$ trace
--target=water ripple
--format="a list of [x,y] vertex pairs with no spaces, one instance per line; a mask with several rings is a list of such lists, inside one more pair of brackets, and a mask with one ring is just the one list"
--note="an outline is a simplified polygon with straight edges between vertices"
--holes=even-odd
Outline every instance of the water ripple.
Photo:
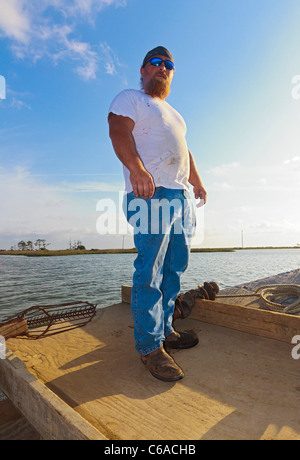
[[[121,284],[132,284],[133,264],[136,254],[94,254],[92,255],[45,257],[0,256],[0,319],[17,313],[34,305],[43,305],[76,301],[87,301],[97,304],[99,308],[105,307],[121,301]],[[194,288],[206,281],[216,281],[222,289],[296,269],[300,267],[300,249],[269,250],[247,250],[232,252],[206,253],[191,253],[189,266],[182,278],[182,292]]]

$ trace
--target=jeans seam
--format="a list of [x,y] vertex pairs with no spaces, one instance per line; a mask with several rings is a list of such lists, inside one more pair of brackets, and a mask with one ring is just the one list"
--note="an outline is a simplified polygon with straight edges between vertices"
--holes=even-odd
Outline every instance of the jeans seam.
[[[138,275],[137,280],[138,282],[136,287],[135,288],[135,299],[134,303],[135,307],[134,314],[134,322],[137,323],[138,317],[138,292],[140,281],[141,274],[138,270]],[[136,240],[136,244],[138,251],[138,253],[141,259],[142,264],[144,264],[144,259],[142,251],[141,237],[141,233],[139,233],[135,235]],[[142,349],[142,347],[138,341],[137,342],[137,348]]]

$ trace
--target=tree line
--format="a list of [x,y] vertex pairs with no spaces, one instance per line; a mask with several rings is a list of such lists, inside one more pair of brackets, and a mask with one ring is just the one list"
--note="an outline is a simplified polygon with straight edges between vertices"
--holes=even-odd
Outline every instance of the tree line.
[[[29,241],[25,242],[24,240],[21,240],[17,245],[19,251],[33,251],[36,247],[36,250],[46,250],[46,248],[52,243],[47,243],[45,239],[40,239],[40,238],[35,241],[36,242]],[[86,248],[85,247],[80,240],[74,241],[73,243],[70,239],[69,245],[69,249],[81,250],[85,250]],[[15,247],[11,246],[10,250],[15,250]]]
[[[34,242],[30,241],[24,242],[26,241],[22,240],[17,244],[18,250],[24,251],[26,250],[30,250],[28,251],[34,250],[34,248],[35,246],[37,250],[44,250],[52,243],[47,243],[45,239],[38,239]],[[11,246],[11,250],[14,250],[13,246],[12,248]]]

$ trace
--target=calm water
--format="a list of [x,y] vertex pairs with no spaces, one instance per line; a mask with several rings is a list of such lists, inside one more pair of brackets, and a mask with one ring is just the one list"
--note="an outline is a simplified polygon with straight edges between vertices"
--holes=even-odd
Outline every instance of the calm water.
[[[100,307],[105,307],[121,301],[121,284],[131,284],[135,254],[95,254],[87,255],[47,257],[0,256],[0,319],[14,314],[34,305],[43,305],[75,301],[80,300],[95,303]],[[182,279],[182,292],[194,288],[206,281],[216,281],[221,289],[252,281],[296,269],[300,267],[300,249],[290,249],[272,250],[246,250],[233,252],[205,253],[192,253],[189,267]]]

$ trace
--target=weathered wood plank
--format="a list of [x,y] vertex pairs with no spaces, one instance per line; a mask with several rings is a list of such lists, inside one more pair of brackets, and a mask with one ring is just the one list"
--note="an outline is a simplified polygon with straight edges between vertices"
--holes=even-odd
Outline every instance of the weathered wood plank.
[[261,310],[251,307],[235,305],[231,305],[227,303],[206,300],[196,299],[195,305],[192,311],[191,318],[205,322],[249,333],[268,338],[279,340],[284,342],[291,343],[292,338],[300,332],[300,317],[265,310]]
[[121,294],[122,302],[130,304],[131,302],[131,286],[126,285],[122,285],[121,288]]
[[25,319],[16,319],[4,325],[0,325],[0,336],[2,336],[6,339],[12,338],[15,337],[22,335],[26,333],[28,329],[27,327],[27,323]]
[[0,387],[13,403],[29,422],[40,434],[43,439],[48,440],[86,440],[105,439],[99,432],[69,406],[32,375],[25,367],[22,361],[12,353],[8,351],[6,359],[0,361]]
[[[201,321],[249,333],[268,338],[276,339],[284,342],[291,343],[292,338],[296,335],[300,333],[300,317],[246,306],[237,305],[233,305],[224,302],[196,299],[195,305],[193,309],[190,317]],[[125,303],[130,303],[131,295],[131,287],[123,284],[122,289],[122,301]]]
[[0,440],[39,440],[40,436],[38,432],[34,429],[16,408],[15,408],[10,400],[6,399],[7,400],[0,401]]

